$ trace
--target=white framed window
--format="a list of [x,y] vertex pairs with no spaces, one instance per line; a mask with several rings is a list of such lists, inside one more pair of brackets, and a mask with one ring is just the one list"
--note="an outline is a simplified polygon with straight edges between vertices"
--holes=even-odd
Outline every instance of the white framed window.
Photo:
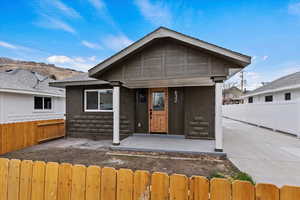
[[52,97],[35,96],[34,96],[34,110],[39,110],[37,111],[42,110],[40,111],[46,110],[44,111],[48,110],[52,110],[52,101],[53,101]]
[[111,89],[96,89],[94,90],[85,90],[84,93],[84,111],[87,112],[112,112],[113,108],[113,90]]

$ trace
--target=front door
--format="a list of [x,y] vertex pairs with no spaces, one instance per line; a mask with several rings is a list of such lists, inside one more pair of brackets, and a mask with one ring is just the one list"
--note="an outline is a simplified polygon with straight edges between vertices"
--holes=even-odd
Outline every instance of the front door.
[[168,133],[168,88],[150,88],[149,91],[149,128],[149,132],[156,133]]

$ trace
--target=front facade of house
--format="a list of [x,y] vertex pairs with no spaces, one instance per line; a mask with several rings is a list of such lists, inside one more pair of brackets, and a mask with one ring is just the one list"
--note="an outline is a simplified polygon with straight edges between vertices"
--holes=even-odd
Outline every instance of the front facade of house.
[[222,82],[232,75],[250,63],[250,57],[219,47],[165,28],[159,28],[138,41],[89,70],[89,78],[78,78],[52,83],[55,87],[66,87],[67,134],[71,136],[100,138],[105,137],[113,137],[113,144],[120,144],[120,139],[133,133],[183,135],[187,138],[216,139],[216,150],[222,150],[222,122],[221,118],[222,92]]

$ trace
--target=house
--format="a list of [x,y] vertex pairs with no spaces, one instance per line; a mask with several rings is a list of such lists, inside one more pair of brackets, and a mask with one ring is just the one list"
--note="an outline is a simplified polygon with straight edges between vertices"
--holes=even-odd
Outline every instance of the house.
[[126,137],[133,133],[157,133],[175,135],[183,135],[187,138],[209,139],[216,140],[216,151],[222,151],[222,116],[221,112],[222,98],[222,82],[252,62],[250,57],[165,28],[160,27],[119,52],[90,69],[88,74],[77,76],[73,78],[51,83],[52,86],[66,88],[66,107],[67,135],[75,137],[112,138],[114,146],[120,144],[120,138]]
[[273,130],[290,134],[300,137],[300,89],[300,71],[280,78],[268,83],[266,83],[261,87],[249,92],[246,92],[242,97],[245,103],[237,105],[223,105],[223,116],[225,117],[244,122]]
[[232,86],[232,87],[225,89],[223,89],[223,104],[238,104],[243,103],[243,100],[241,96],[243,95],[243,91],[242,93],[241,89],[237,88],[236,86]]
[[262,86],[252,91],[246,93],[243,97],[245,103],[262,103],[267,102],[265,103],[274,102],[284,102],[294,100],[299,100],[300,98],[300,72],[298,72],[291,74],[287,75],[268,83],[266,83]]
[[54,81],[46,77],[42,76],[37,73],[28,70],[18,69],[13,70],[9,70],[0,72],[0,124],[16,123],[23,122],[40,121],[44,120],[57,119],[63,119],[65,112],[65,93],[64,89],[55,88],[48,85],[50,81]]
[[49,82],[54,80],[29,70],[19,69],[0,71],[0,154],[9,152],[31,146],[43,141],[64,136],[65,93],[64,89],[50,87]]

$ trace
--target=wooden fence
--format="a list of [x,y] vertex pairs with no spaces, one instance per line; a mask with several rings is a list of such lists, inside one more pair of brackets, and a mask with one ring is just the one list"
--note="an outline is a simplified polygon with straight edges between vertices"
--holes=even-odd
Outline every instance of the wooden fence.
[[164,173],[155,172],[151,174],[147,171],[143,171],[139,170],[134,172],[128,169],[124,169],[116,170],[113,168],[94,166],[86,167],[82,165],[60,164],[53,162],[46,163],[41,161],[34,162],[29,160],[20,161],[15,159],[9,160],[4,158],[0,158],[0,199],[3,200],[104,200],[207,200],[300,200],[300,187],[288,186],[284,186],[279,189],[275,185],[267,184],[258,184],[255,186],[248,182],[240,181],[235,181],[232,183],[226,179],[215,178],[209,181],[206,177],[194,176],[189,178],[184,175],[174,174],[170,176]]
[[39,121],[23,122],[3,124],[0,124],[0,154],[9,152],[27,147],[32,146],[40,142],[45,140],[65,136],[64,126],[65,127],[63,119],[57,119],[55,120],[47,120]]

